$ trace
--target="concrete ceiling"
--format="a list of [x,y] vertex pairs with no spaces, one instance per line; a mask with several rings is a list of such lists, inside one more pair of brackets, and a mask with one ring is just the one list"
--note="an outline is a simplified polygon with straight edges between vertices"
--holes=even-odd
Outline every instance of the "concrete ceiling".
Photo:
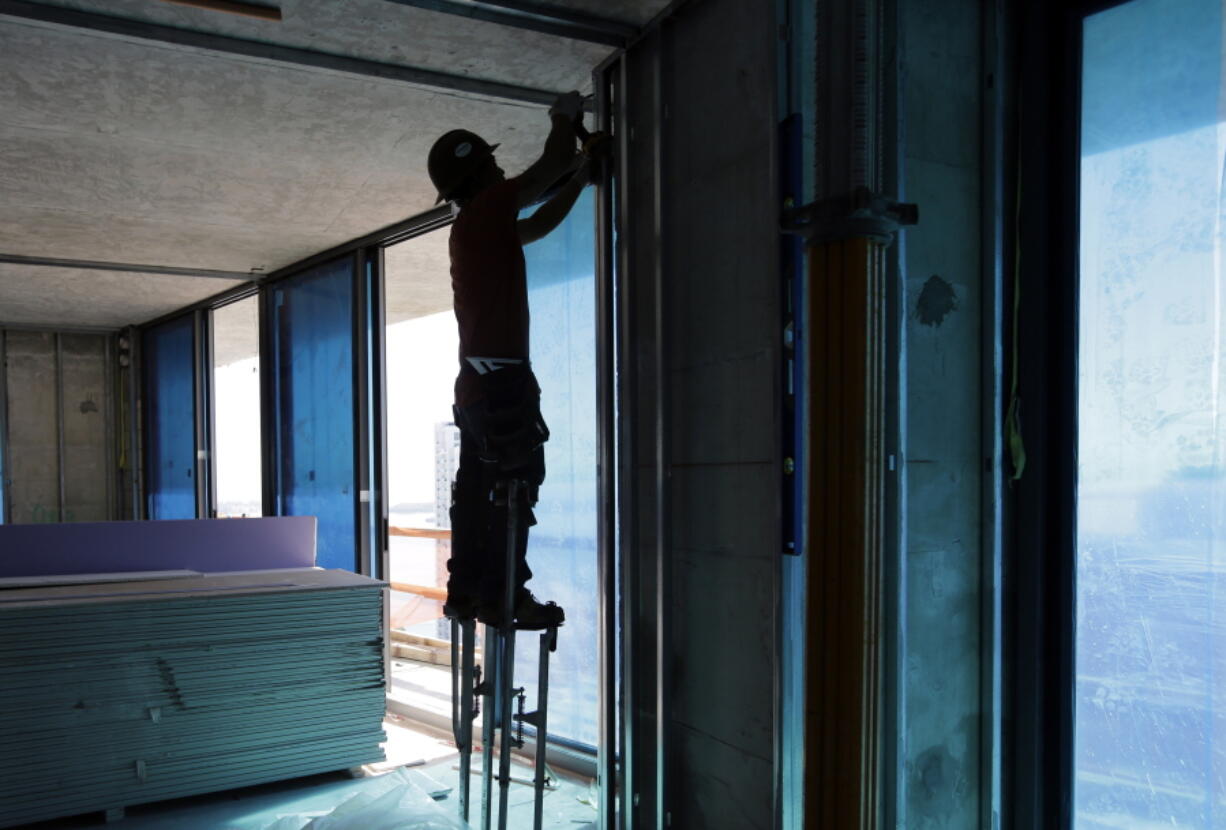
[[444,228],[387,248],[385,252],[385,268],[386,318],[389,325],[406,320],[451,309],[452,301],[448,249],[448,233]]
[[[444,130],[463,125],[502,143],[499,160],[512,173],[534,160],[549,126],[542,106],[389,80],[347,74],[5,16],[0,4],[0,241],[0,254],[262,274],[430,209],[435,198],[423,164],[430,144]],[[282,0],[283,22],[273,23],[146,0],[66,0],[53,5],[133,20],[547,90],[589,89],[591,70],[612,48],[407,7],[387,0]],[[232,287],[238,280],[5,264],[0,267],[0,323],[109,327],[145,321]],[[405,273],[422,274],[419,298],[410,276],[398,277],[406,298],[394,313],[438,311],[449,303],[444,245],[427,243],[388,256]],[[639,25],[657,13],[666,0],[554,2]]]

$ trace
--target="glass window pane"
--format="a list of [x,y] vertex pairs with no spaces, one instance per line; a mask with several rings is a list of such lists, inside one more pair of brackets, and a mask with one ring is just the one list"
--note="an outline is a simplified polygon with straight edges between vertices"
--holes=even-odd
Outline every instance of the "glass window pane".
[[261,399],[260,394],[258,310],[258,297],[253,296],[213,310],[213,369],[214,443],[217,517],[257,517],[262,515]]
[[[452,308],[447,229],[405,241],[386,250],[387,441],[389,501],[389,579],[401,586],[415,586],[439,592],[445,589],[448,575],[451,487],[459,461],[459,432],[453,423],[452,408],[458,351],[458,331]],[[425,637],[450,639],[450,625],[442,616],[442,602],[427,592],[394,591],[390,594],[391,625]]]
[[1220,106],[1223,14],[1220,0],[1136,0],[1085,20],[1081,179],[1077,657],[1075,761],[1075,823],[1078,828],[1211,828],[1226,825],[1226,589],[1226,546],[1226,444],[1220,428],[1223,398],[1222,164],[1226,138]]
[[189,314],[144,332],[142,343],[144,370],[144,410],[146,482],[146,507],[148,519],[175,519],[196,518],[194,355],[194,317]]
[[[538,522],[529,535],[528,560],[534,576],[529,586],[540,599],[557,601],[568,617],[551,660],[550,735],[595,746],[597,720],[596,443],[594,191],[584,192],[567,220],[547,238],[525,248],[531,318],[531,358],[542,392],[542,412],[552,434],[545,446],[546,476],[535,512]],[[450,493],[458,458],[458,432],[451,421],[458,339],[450,289],[447,232],[437,232],[389,248],[386,253],[389,502],[391,506],[390,578],[394,583],[427,588],[422,592],[392,591],[392,625],[431,638],[449,638],[449,625],[441,619],[441,603],[430,598],[429,589],[446,589]],[[442,672],[432,681],[427,670],[393,672],[393,694],[402,694],[411,705],[428,709],[437,705],[429,690],[445,690],[450,679]],[[526,686],[530,706],[535,694],[538,637],[525,635],[517,640],[516,686]]]
[[[542,413],[552,435],[545,446],[546,476],[535,512],[539,523],[531,529],[527,560],[535,576],[528,585],[541,600],[554,600],[566,610],[566,625],[559,631],[557,652],[550,657],[549,734],[595,746],[597,742],[598,655],[597,516],[595,281],[595,190],[586,189],[562,225],[544,239],[525,247],[531,319],[531,360],[542,391]],[[525,636],[518,641],[517,684],[527,687],[530,701],[535,694],[538,638]]]
[[353,258],[343,257],[276,284],[271,289],[271,327],[276,415],[276,498],[279,515],[312,515],[317,517],[317,566],[357,570],[356,507],[353,281]]

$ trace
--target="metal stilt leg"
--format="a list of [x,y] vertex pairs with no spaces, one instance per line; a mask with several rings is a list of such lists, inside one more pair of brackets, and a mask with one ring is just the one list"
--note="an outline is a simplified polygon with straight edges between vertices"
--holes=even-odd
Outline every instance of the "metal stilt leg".
[[556,649],[557,637],[557,628],[548,628],[540,637],[538,664],[538,680],[537,711],[522,718],[536,727],[536,748],[534,782],[534,830],[542,830],[543,818],[543,799],[546,777],[547,721],[549,681],[549,654]]
[[507,525],[504,604],[502,613],[499,694],[500,755],[499,760],[499,830],[506,830],[510,777],[510,766],[513,740],[512,715],[515,632],[516,554],[519,526],[519,495],[521,482],[515,479],[505,481],[505,493],[507,512]]
[[471,767],[473,724],[477,712],[474,706],[475,687],[480,680],[475,665],[475,640],[476,624],[475,620],[466,620],[461,624],[462,636],[462,672],[465,679],[461,691],[461,708],[464,715],[462,722],[464,744],[461,754],[461,776],[459,790],[461,816],[466,823],[469,817],[470,772]]
[[452,714],[453,735],[460,755],[459,803],[461,817],[467,822],[469,815],[469,801],[471,760],[473,745],[473,723],[478,711],[474,706],[476,687],[480,682],[480,674],[475,665],[475,621],[451,619]]
[[[534,830],[541,830],[543,819],[543,796],[546,783],[545,756],[549,675],[549,654],[556,649],[557,627],[545,630],[540,636],[537,711],[523,714],[523,690],[514,687],[515,642],[516,550],[522,482],[511,480],[499,484],[497,496],[505,499],[508,508],[506,578],[501,626],[485,625],[483,667],[475,667],[475,621],[452,621],[452,658],[453,728],[460,753],[460,814],[468,822],[473,722],[480,708],[474,706],[474,695],[483,698],[482,727],[481,814],[479,830],[493,830],[493,792],[495,732],[498,745],[498,830],[507,830],[512,751],[522,746],[522,723],[534,726],[537,733],[537,750],[534,780]],[[512,704],[517,696],[521,698],[518,714],[512,714]]]
[[[461,632],[462,622],[456,618],[450,618],[450,650],[452,727],[455,744],[460,755],[461,768],[466,757],[470,757],[471,748],[464,739],[463,718],[463,697],[461,690],[465,681],[461,660]],[[460,792],[461,813],[463,813],[466,792],[463,772],[462,771],[459,784]]]
[[485,699],[483,716],[482,749],[482,783],[481,828],[487,830],[491,827],[492,811],[492,797],[494,737],[498,700],[500,645],[495,626],[486,625],[484,629],[484,678],[479,691]]

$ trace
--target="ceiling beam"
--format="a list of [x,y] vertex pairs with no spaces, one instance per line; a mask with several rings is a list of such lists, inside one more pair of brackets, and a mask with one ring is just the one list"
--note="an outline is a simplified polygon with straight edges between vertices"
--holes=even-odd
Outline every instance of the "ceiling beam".
[[553,103],[560,92],[546,90],[397,64],[393,64],[185,29],[21,0],[0,0],[0,18],[39,22],[84,31],[109,34],[137,40],[177,45],[214,53],[235,55],[299,67],[307,67],[350,76],[366,77],[407,83],[435,89],[443,89],[485,97],[547,106]]
[[39,267],[51,267],[181,276],[213,278],[245,281],[260,280],[264,274],[217,270],[101,261],[38,257],[0,253],[0,263],[14,264]]
[[282,14],[280,8],[234,0],[163,0],[163,2],[173,3],[207,10],[223,12],[274,22],[282,21]]
[[636,26],[580,13],[571,10],[539,3],[520,0],[473,0],[467,3],[460,0],[387,0],[397,4],[489,22],[504,26],[540,32],[573,40],[591,42],[621,48],[639,32]]

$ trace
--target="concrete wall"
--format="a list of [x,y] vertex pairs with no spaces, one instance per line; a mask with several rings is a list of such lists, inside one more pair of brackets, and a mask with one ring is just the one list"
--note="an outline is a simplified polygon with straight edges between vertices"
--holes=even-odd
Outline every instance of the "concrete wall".
[[984,278],[981,272],[981,5],[973,0],[917,0],[900,4],[902,156],[905,199],[920,205],[921,224],[906,233],[903,260],[905,280],[905,438],[907,446],[903,579],[904,675],[895,679],[900,691],[902,756],[900,812],[896,826],[916,830],[954,830],[981,827],[981,599],[981,470],[981,336]]
[[[630,56],[632,129],[630,192],[634,228],[640,241],[653,235],[655,187],[659,187],[661,237],[627,271],[642,337],[633,343],[638,398],[636,457],[641,511],[636,553],[649,561],[656,540],[653,507],[645,502],[654,491],[657,453],[662,447],[665,475],[663,556],[669,654],[665,664],[671,825],[686,828],[770,828],[773,822],[774,680],[777,670],[774,621],[780,548],[778,408],[780,344],[775,178],[775,22],[772,4],[708,0],[690,5]],[[650,323],[661,313],[664,363],[659,365]],[[652,177],[656,123],[660,124],[660,178]],[[659,113],[653,108],[656,55],[660,61]],[[663,269],[660,306],[653,291],[656,265]],[[664,411],[662,443],[654,441],[655,416]],[[662,371],[664,395],[655,386]]]
[[45,523],[63,521],[99,521],[114,518],[114,397],[108,359],[108,335],[12,330],[0,330],[5,362],[0,378],[4,385],[5,416],[0,423],[6,425],[6,468],[4,472],[5,521],[16,523]]

